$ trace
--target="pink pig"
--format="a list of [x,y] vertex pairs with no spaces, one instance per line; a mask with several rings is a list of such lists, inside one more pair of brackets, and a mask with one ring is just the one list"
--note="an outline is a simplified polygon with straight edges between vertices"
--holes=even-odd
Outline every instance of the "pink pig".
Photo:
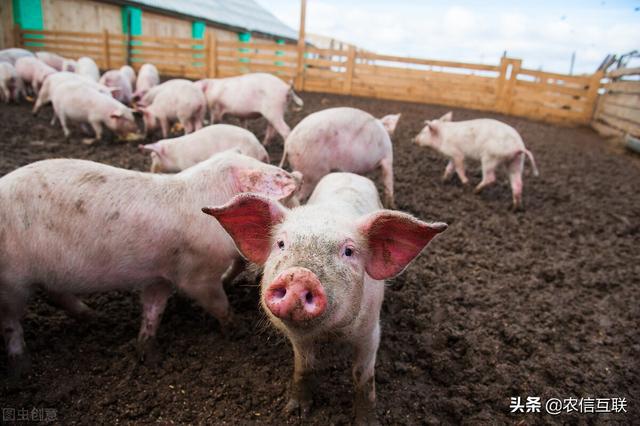
[[147,135],[156,128],[158,121],[160,124],[164,139],[168,136],[171,122],[177,120],[184,128],[186,135],[201,128],[206,110],[206,101],[202,92],[189,80],[176,79],[157,87],[145,95],[144,102],[153,94],[151,104],[147,106],[139,106],[138,110],[142,111],[145,125],[145,131]]
[[56,118],[60,121],[66,138],[70,136],[68,125],[70,121],[90,124],[95,133],[95,139],[99,140],[102,136],[103,126],[111,130],[121,137],[138,130],[132,110],[116,100],[81,81],[69,81],[59,86],[53,93],[51,98]]
[[18,59],[15,64],[16,71],[25,85],[30,87],[34,95],[37,95],[41,85],[47,76],[56,72],[56,70],[35,57],[24,56]]
[[100,92],[112,97],[111,90],[107,87],[94,81],[90,78],[73,72],[61,71],[50,75],[44,80],[33,108],[32,112],[35,116],[43,105],[47,105],[51,100],[53,91],[64,83],[71,81],[83,82],[90,87],[94,88]]
[[41,51],[36,53],[36,57],[45,63],[53,68],[58,71],[62,71],[65,58],[57,54],[52,52]]
[[292,101],[298,110],[303,107],[303,102],[295,93],[292,87],[273,75],[266,73],[252,73],[243,75],[218,79],[206,79],[195,83],[205,92],[211,123],[220,122],[226,114],[242,118],[256,118],[262,116],[269,122],[263,143],[267,146],[277,131],[285,140],[291,131],[283,118],[288,106]]
[[160,79],[159,74],[157,68],[152,64],[146,63],[141,66],[138,74],[135,86],[135,91],[133,99],[136,102],[142,98],[150,89],[156,86],[160,83]]
[[97,82],[99,81],[100,77],[100,73],[99,69],[97,65],[93,59],[88,57],[82,57],[77,60],[76,69],[76,73],[83,75]]
[[533,168],[534,175],[538,176],[538,170],[532,153],[526,149],[521,137],[514,128],[502,122],[492,119],[479,119],[456,122],[451,122],[453,112],[449,112],[439,119],[425,121],[426,125],[414,140],[418,145],[431,147],[449,158],[442,180],[447,181],[455,171],[464,185],[468,183],[464,167],[464,159],[469,158],[481,161],[483,177],[481,182],[476,187],[474,191],[478,192],[496,181],[495,170],[500,164],[506,164],[508,168],[513,200],[513,207],[517,209],[522,206],[522,175],[524,167],[524,156],[528,157]]
[[236,149],[242,154],[252,157],[268,164],[269,158],[268,154],[253,133],[240,127],[226,124],[218,124],[205,127],[190,134],[175,138],[161,140],[152,144],[140,145],[140,149],[149,151],[152,159],[151,172],[156,173],[179,172],[206,160],[216,153],[231,149]]
[[14,67],[10,62],[0,62],[0,100],[4,100],[5,103],[12,101],[18,102],[21,96],[25,96],[23,84]]
[[124,65],[119,69],[122,74],[129,80],[132,90],[135,90],[136,79],[136,75],[135,71],[131,66],[127,65]]
[[224,204],[235,195],[249,191],[278,199],[291,195],[296,189],[295,179],[283,170],[239,154],[227,151],[176,175],[158,175],[122,169],[84,160],[64,159],[44,160],[18,169],[0,178],[0,214],[3,230],[0,242],[3,255],[0,264],[0,322],[6,344],[11,374],[16,376],[28,365],[21,321],[30,295],[40,286],[57,303],[74,315],[83,317],[93,312],[76,296],[85,293],[140,289],[143,314],[138,340],[141,358],[153,357],[156,332],[168,299],[176,287],[195,300],[209,313],[219,320],[223,328],[230,324],[232,313],[220,279],[237,254],[234,243],[221,226],[201,213],[201,205]]
[[126,105],[131,104],[132,98],[132,90],[130,76],[126,71],[124,72],[120,69],[116,70],[110,70],[104,73],[100,78],[99,83],[107,87],[112,88],[112,97]]
[[339,171],[363,174],[380,167],[384,183],[385,194],[384,201],[386,206],[393,208],[395,204],[393,190],[393,150],[390,136],[394,131],[400,116],[399,114],[387,116],[379,120],[362,110],[346,107],[327,109],[308,115],[295,127],[285,142],[283,156],[280,164],[281,168],[287,158],[292,169],[301,172],[304,176],[304,182],[299,195],[301,202],[308,196],[322,177],[333,171]]
[[306,205],[291,209],[259,195],[245,194],[237,196],[223,206],[204,208],[204,212],[214,216],[232,237],[243,256],[264,268],[261,284],[261,304],[274,326],[288,337],[293,347],[294,371],[286,411],[306,415],[309,411],[315,389],[310,386],[315,362],[315,353],[325,340],[346,342],[354,348],[353,379],[355,390],[355,424],[370,424],[376,421],[375,405],[376,401],[374,371],[380,336],[379,316],[385,288],[384,280],[400,274],[434,237],[448,227],[443,223],[425,223],[405,213],[382,209],[375,185],[369,179],[350,173],[333,173],[324,177],[318,184]]

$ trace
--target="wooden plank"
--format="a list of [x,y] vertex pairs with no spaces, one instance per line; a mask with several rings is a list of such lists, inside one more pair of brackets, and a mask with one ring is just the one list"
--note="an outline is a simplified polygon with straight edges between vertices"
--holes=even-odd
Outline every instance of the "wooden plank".
[[20,34],[24,37],[24,35],[38,35],[65,36],[69,36],[81,38],[91,38],[100,39],[100,33],[89,32],[67,31],[61,31],[39,30],[20,30]]
[[272,54],[255,53],[245,52],[234,52],[230,54],[224,52],[219,55],[220,59],[232,60],[233,59],[237,60],[241,58],[252,60],[250,61],[257,60],[275,62],[280,62],[289,66],[295,67],[296,63],[297,63],[295,58],[289,57],[280,56]]
[[513,97],[515,89],[515,86],[517,79],[521,66],[522,61],[517,59],[511,59],[510,62],[510,74],[505,86],[504,93],[504,103],[503,108],[501,112],[506,112],[504,113],[510,114],[512,110],[513,104]]
[[605,123],[600,121],[591,121],[591,127],[598,132],[601,136],[606,137],[620,137],[624,135],[624,132]]
[[327,68],[332,67],[346,67],[347,63],[345,62],[340,62],[331,60],[319,59],[315,59],[305,58],[305,65],[317,67],[323,67]]
[[297,53],[297,47],[290,45],[283,45],[275,43],[259,43],[249,42],[249,43],[237,41],[223,40],[219,40],[218,43],[220,50],[237,49],[243,49],[270,50],[288,52],[292,52]]
[[105,29],[103,35],[104,33],[103,48],[103,60],[107,69],[111,68],[110,58],[109,43],[109,33],[107,29]]
[[589,122],[593,116],[597,100],[598,91],[600,87],[600,82],[603,76],[604,72],[602,71],[598,71],[592,75],[589,84],[589,88],[585,99],[586,103],[584,110],[584,118],[585,122]]
[[519,73],[522,74],[537,77],[543,79],[551,79],[560,80],[582,84],[589,84],[591,76],[577,76],[541,71],[526,69],[521,69]]
[[599,114],[606,114],[618,118],[624,119],[635,123],[640,126],[640,109],[629,108],[627,107],[608,104],[604,104],[599,111]]
[[69,45],[75,47],[79,46],[102,47],[103,45],[102,40],[98,41],[72,40],[74,39],[23,39],[23,42],[33,42],[47,46],[62,46]]
[[567,86],[556,84],[541,82],[534,82],[523,80],[516,80],[516,87],[529,87],[542,92],[551,92],[564,94],[574,96],[584,97],[587,95],[588,89],[582,88],[569,87]]
[[604,85],[605,89],[611,92],[630,93],[640,93],[640,81],[615,81]]
[[602,96],[602,105],[611,105],[632,108],[636,109],[640,109],[640,94],[616,93],[608,93]]
[[211,41],[209,52],[210,72],[209,77],[216,78],[218,73],[217,68],[218,52],[217,48],[218,42],[214,32],[212,36]]
[[274,74],[284,75],[291,76],[291,77],[295,76],[295,72],[292,68],[280,67],[273,65],[267,65],[251,63],[242,63],[238,62],[230,63],[222,61],[218,61],[218,65],[219,69],[226,68],[226,72],[230,69],[235,70],[237,74],[246,73],[242,71],[243,69],[252,72],[266,72]]
[[611,78],[618,78],[623,76],[634,75],[640,75],[640,67],[633,67],[631,68],[622,68],[614,70],[606,74],[606,77]]
[[184,45],[182,44],[189,45],[198,44],[198,40],[191,38],[165,37],[145,36],[135,35],[131,37],[131,41],[145,42],[149,43],[153,43],[162,45],[173,44]]
[[493,65],[489,65],[468,63],[451,61],[430,60],[408,57],[404,57],[388,55],[381,55],[368,52],[363,52],[358,56],[364,59],[378,60],[385,61],[406,63],[413,64],[435,66],[453,68],[462,68],[475,70],[492,71],[498,72],[500,67]]
[[346,70],[345,75],[345,82],[343,92],[345,94],[351,94],[353,77],[354,73],[356,52],[355,48],[353,46],[349,46],[349,50]]
[[621,130],[634,136],[640,136],[640,126],[636,123],[632,122],[622,119],[603,113],[599,115],[598,119],[617,129]]
[[348,55],[348,50],[330,49],[322,49],[309,46],[306,49],[306,53],[316,54],[322,57],[327,57],[338,56],[346,58]]

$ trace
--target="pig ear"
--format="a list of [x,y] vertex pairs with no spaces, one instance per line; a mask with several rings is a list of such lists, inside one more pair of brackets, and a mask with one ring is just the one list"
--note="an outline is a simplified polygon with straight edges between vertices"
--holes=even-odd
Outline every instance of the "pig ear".
[[215,217],[232,238],[241,254],[250,261],[260,265],[264,264],[268,258],[271,250],[271,231],[272,227],[283,220],[287,210],[277,202],[257,194],[240,194],[231,199],[227,204],[219,207],[206,207],[202,209],[203,212]]
[[369,254],[365,266],[366,271],[373,279],[381,280],[397,276],[411,262],[436,235],[448,228],[446,223],[429,223],[423,222],[405,213],[388,210],[383,210],[365,216],[358,221],[358,228],[368,242]]
[[439,120],[444,121],[451,121],[452,119],[452,111],[449,111],[449,112],[442,116]]
[[393,135],[394,132],[396,128],[398,122],[401,116],[400,112],[399,114],[397,114],[387,115],[381,118],[380,121],[390,136]]
[[142,144],[138,145],[139,150],[142,152],[146,151],[153,152],[161,156],[164,154],[164,146],[157,143],[151,143],[153,144],[148,144],[144,145]]
[[254,169],[234,167],[232,173],[235,178],[240,192],[249,192],[258,193],[273,199],[281,200],[289,196],[298,189],[300,185],[296,177],[281,169],[273,167],[274,170]]
[[115,110],[111,112],[110,117],[113,118],[119,118],[123,116],[123,111],[121,110]]

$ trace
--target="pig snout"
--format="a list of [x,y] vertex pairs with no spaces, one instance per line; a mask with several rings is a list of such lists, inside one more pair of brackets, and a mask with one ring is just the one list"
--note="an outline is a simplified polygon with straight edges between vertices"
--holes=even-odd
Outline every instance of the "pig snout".
[[265,293],[265,302],[266,306],[272,314],[281,319],[288,320],[296,322],[310,320],[318,317],[322,315],[326,308],[327,300],[323,287],[318,278],[313,272],[305,268],[295,267],[286,270],[282,273],[272,282],[268,286]]

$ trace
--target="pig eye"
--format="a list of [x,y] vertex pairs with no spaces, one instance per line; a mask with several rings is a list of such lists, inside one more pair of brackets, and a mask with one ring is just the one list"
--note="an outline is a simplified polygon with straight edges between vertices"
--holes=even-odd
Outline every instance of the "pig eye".
[[345,256],[348,256],[349,257],[353,255],[353,249],[352,249],[348,247],[347,247],[344,252]]
[[282,251],[284,249],[285,245],[284,241],[282,240],[278,240],[277,243],[278,249],[279,247]]

